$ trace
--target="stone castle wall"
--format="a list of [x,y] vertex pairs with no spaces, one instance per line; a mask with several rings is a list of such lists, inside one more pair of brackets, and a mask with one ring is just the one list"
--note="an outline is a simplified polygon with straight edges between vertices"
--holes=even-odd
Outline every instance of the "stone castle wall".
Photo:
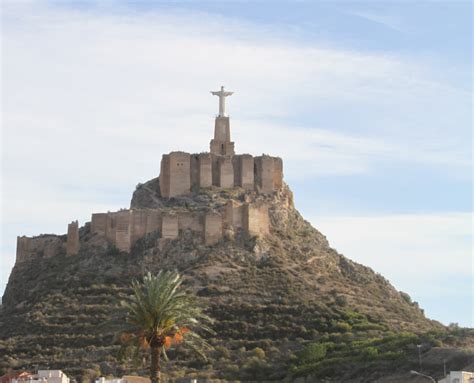
[[16,263],[20,263],[28,260],[34,257],[49,258],[61,253],[65,253],[65,244],[61,238],[61,237],[54,235],[42,235],[37,237],[27,237],[25,236],[17,237]]
[[[212,210],[195,212],[158,209],[133,209],[114,212],[92,214],[90,228],[92,234],[100,238],[122,251],[129,252],[134,244],[140,239],[153,232],[157,232],[160,239],[171,240],[178,238],[183,231],[189,230],[197,234],[203,244],[208,245],[214,245],[222,239],[225,231],[230,229],[234,231],[241,230],[249,236],[262,236],[269,233],[270,224],[267,205],[229,201],[229,203],[216,211]],[[63,253],[67,255],[78,255],[81,246],[78,221],[74,221],[68,225],[66,236],[46,235],[31,238],[23,236],[17,238],[17,251],[16,262],[20,263],[33,258],[47,258]]]
[[191,156],[189,153],[179,152],[171,152],[173,153],[163,155],[161,163],[160,186],[161,195],[166,198],[189,193],[191,190]]
[[73,255],[78,254],[80,248],[79,235],[79,230],[78,221],[76,220],[69,224],[68,225],[67,233],[66,250],[66,254],[69,255]]
[[211,153],[191,154],[180,152],[172,152],[163,156],[161,164],[161,170],[159,179],[161,196],[165,198],[170,198],[197,192],[200,188],[219,187],[228,189],[236,187],[241,187],[247,190],[256,190],[262,193],[267,193],[281,189],[283,174],[283,166],[281,158],[265,155],[254,157],[250,154],[234,155],[216,155]]
[[253,204],[239,204],[231,202],[217,211],[206,211],[186,212],[169,210],[153,209],[134,209],[115,212],[93,214],[91,221],[91,232],[104,237],[111,244],[115,246],[120,250],[128,252],[137,240],[152,232],[158,231],[162,239],[175,239],[179,237],[180,233],[186,230],[190,230],[201,235],[203,243],[207,245],[214,244],[222,238],[224,228],[242,229],[251,236],[266,235],[269,231],[268,209],[264,209],[258,206],[254,208],[248,208]]

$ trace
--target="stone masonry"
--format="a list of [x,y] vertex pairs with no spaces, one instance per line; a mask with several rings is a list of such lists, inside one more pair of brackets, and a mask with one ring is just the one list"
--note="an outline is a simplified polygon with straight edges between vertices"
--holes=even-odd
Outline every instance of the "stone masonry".
[[78,220],[74,221],[68,225],[67,235],[66,250],[66,254],[69,255],[73,255],[78,254],[80,248],[79,235],[79,231]]

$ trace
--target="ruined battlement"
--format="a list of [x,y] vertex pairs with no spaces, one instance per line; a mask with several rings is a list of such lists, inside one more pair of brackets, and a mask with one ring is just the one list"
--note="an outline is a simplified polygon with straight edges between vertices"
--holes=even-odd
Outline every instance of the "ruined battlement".
[[[114,247],[123,252],[129,252],[138,240],[155,232],[159,245],[162,241],[178,239],[184,231],[192,231],[199,243],[207,246],[214,245],[223,239],[227,233],[231,232],[235,233],[239,231],[248,237],[265,235],[269,233],[270,224],[268,206],[262,203],[237,202],[230,199],[227,204],[215,209],[202,209],[193,211],[180,208],[148,209],[125,209],[114,212],[92,214],[90,225],[90,234],[95,238]],[[70,256],[78,254],[81,246],[90,239],[79,238],[79,221],[74,221],[67,226],[67,235],[43,235],[35,237],[17,237],[17,248],[16,263],[22,263],[33,259],[48,258],[58,255]]]
[[157,232],[159,239],[170,240],[179,238],[182,232],[188,230],[193,232],[201,239],[201,243],[207,245],[213,245],[220,241],[227,230],[236,231],[240,230],[247,236],[258,236],[268,234],[269,230],[269,221],[268,206],[261,203],[239,203],[232,201],[226,205],[217,209],[210,209],[193,211],[178,209],[138,209],[122,210],[117,212],[99,213],[92,214],[91,225],[91,233],[103,237],[110,244],[116,247],[121,251],[129,252],[136,241],[151,233]]
[[163,155],[159,179],[160,193],[163,198],[171,198],[198,192],[202,189],[213,187],[228,189],[240,187],[246,190],[254,190],[261,193],[267,193],[275,191],[281,188],[283,180],[283,167],[281,158],[265,155],[254,157],[250,154],[232,155],[216,155],[212,153],[191,154],[183,152],[173,152]]

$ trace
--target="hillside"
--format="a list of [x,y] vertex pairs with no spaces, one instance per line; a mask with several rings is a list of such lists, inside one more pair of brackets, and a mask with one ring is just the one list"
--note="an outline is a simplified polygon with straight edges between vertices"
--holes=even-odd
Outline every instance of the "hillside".
[[[126,372],[140,372],[141,368],[118,360],[118,346],[115,336],[120,329],[117,319],[120,311],[117,303],[129,293],[130,280],[140,278],[147,270],[176,269],[185,275],[188,287],[194,291],[215,321],[216,339],[210,339],[215,348],[207,364],[181,349],[173,350],[167,369],[173,377],[192,374],[224,379],[276,380],[288,376],[305,376],[317,372],[322,376],[335,378],[344,374],[354,375],[349,381],[357,381],[356,376],[381,376],[389,371],[406,370],[416,355],[415,344],[422,341],[428,350],[444,341],[458,342],[459,337],[451,334],[437,322],[429,320],[407,294],[398,292],[388,281],[371,269],[351,261],[330,247],[326,238],[303,219],[294,206],[292,194],[287,186],[274,193],[258,194],[240,189],[224,190],[211,189],[185,197],[161,199],[157,178],[137,187],[131,202],[132,208],[150,208],[170,206],[188,211],[224,206],[228,201],[262,200],[270,206],[270,234],[262,238],[250,237],[238,231],[228,232],[216,245],[204,246],[190,229],[175,240],[157,241],[158,233],[152,233],[137,241],[129,253],[121,252],[92,233],[88,223],[80,229],[81,250],[74,256],[57,255],[53,257],[15,265],[10,277],[0,313],[0,362],[2,368],[38,365],[61,368],[78,378],[104,374],[120,374]],[[324,354],[331,356],[329,365],[322,365],[317,356],[304,356],[305,350],[314,342],[324,345]],[[453,365],[461,367],[469,362],[469,355],[462,353],[453,358]],[[365,358],[343,359],[349,354],[354,355],[354,347],[359,347]],[[370,355],[376,347],[378,355]],[[342,361],[345,368],[336,367]]]

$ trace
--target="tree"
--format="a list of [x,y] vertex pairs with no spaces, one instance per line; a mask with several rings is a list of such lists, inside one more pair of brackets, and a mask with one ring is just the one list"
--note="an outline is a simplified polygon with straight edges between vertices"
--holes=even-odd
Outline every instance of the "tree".
[[214,333],[208,326],[212,321],[197,304],[193,296],[187,293],[182,286],[183,278],[176,272],[160,272],[156,276],[149,273],[144,277],[143,282],[133,281],[132,286],[133,294],[122,304],[126,311],[125,320],[127,330],[121,333],[120,338],[123,345],[122,352],[127,353],[132,353],[134,359],[138,360],[143,349],[150,351],[150,378],[152,383],[161,383],[161,357],[167,360],[166,350],[174,344],[183,344],[199,354],[202,358],[206,359],[204,352],[213,348],[195,331]]

